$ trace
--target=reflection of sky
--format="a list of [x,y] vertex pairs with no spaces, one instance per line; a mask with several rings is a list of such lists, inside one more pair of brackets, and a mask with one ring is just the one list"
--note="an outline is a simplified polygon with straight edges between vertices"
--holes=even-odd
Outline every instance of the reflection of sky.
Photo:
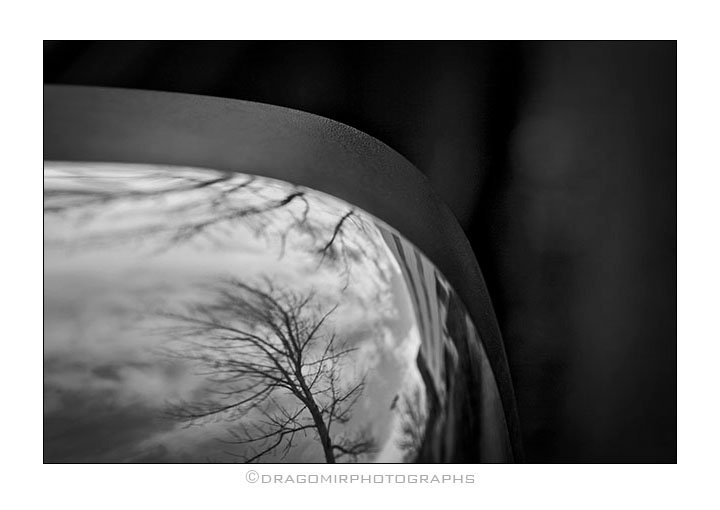
[[[299,291],[315,290],[320,303],[339,306],[327,327],[356,350],[341,373],[348,386],[367,373],[366,386],[349,420],[338,433],[368,429],[379,445],[377,461],[397,461],[403,457],[397,446],[398,418],[390,408],[395,396],[421,383],[414,363],[419,341],[407,290],[398,266],[368,216],[356,210],[335,244],[343,249],[322,259],[316,249],[332,236],[335,224],[351,207],[328,196],[304,190],[304,198],[251,217],[236,217],[237,208],[274,204],[298,189],[283,183],[257,178],[244,188],[249,176],[173,168],[140,168],[127,165],[46,163],[44,298],[45,355],[45,456],[47,461],[180,462],[233,460],[222,452],[229,448],[215,439],[225,437],[231,424],[216,418],[191,427],[164,417],[163,412],[169,402],[195,399],[205,391],[208,382],[186,363],[159,354],[171,331],[160,313],[200,300],[209,283],[228,277],[255,282],[261,274],[275,283]],[[285,460],[292,462],[324,460],[315,437],[299,437]],[[307,213],[309,229],[296,228],[298,219]],[[192,189],[192,183],[218,179],[218,183]],[[211,226],[207,219],[228,218]],[[271,455],[262,460],[279,460]]]

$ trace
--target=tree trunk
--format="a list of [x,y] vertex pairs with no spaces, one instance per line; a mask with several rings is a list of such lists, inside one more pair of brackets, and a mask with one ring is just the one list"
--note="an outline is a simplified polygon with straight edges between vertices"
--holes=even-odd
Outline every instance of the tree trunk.
[[327,427],[315,403],[311,401],[311,407],[310,411],[316,426],[323,448],[327,464],[328,463],[335,463],[335,457],[333,451],[332,444]]
[[304,395],[307,401],[307,407],[311,414],[321,442],[327,463],[335,463],[335,458],[331,441],[328,429],[324,421],[321,413],[305,381],[298,366],[296,374]]

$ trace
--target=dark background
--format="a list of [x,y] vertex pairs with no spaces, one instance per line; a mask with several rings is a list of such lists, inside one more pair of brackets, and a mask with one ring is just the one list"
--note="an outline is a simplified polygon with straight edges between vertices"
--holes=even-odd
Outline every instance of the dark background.
[[84,84],[172,91],[236,98],[290,107],[328,117],[367,132],[397,150],[423,171],[465,228],[486,278],[504,337],[517,396],[526,457],[531,462],[676,462],[677,434],[676,195],[677,51],[675,42],[46,42],[44,46],[45,83]]

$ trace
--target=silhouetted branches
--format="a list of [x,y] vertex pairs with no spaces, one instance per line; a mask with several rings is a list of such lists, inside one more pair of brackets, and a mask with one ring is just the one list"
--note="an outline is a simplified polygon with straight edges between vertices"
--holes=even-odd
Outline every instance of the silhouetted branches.
[[422,446],[424,440],[427,417],[420,389],[415,389],[411,396],[405,395],[399,398],[399,404],[397,396],[392,405],[400,412],[401,426],[401,437],[398,442],[398,446],[404,453],[404,461],[409,462],[415,459]]
[[[60,217],[83,226],[82,235],[73,237],[73,246],[82,248],[119,243],[145,243],[160,252],[181,244],[203,242],[221,246],[228,242],[238,227],[249,229],[255,236],[264,237],[277,247],[279,257],[283,258],[289,239],[318,258],[319,263],[335,264],[344,275],[347,283],[353,263],[363,259],[372,263],[382,279],[386,277],[386,271],[379,262],[382,257],[381,243],[368,220],[354,209],[338,201],[328,201],[317,193],[277,181],[234,173],[153,167],[139,170],[113,170],[77,165],[46,169],[44,203],[44,211],[47,217]],[[46,240],[49,244],[65,242],[51,236]]]
[[337,306],[321,309],[313,292],[302,294],[275,287],[269,279],[260,287],[232,279],[218,283],[209,302],[186,307],[183,311],[163,314],[170,322],[169,330],[179,339],[168,354],[193,363],[208,380],[210,388],[202,398],[191,402],[177,402],[168,408],[169,416],[187,423],[197,423],[210,419],[223,419],[231,423],[228,439],[223,440],[227,445],[243,446],[240,452],[228,450],[229,454],[250,463],[276,452],[283,458],[291,449],[297,437],[310,435],[320,442],[327,463],[343,457],[355,459],[374,450],[374,443],[368,431],[354,435],[348,426],[353,407],[363,392],[365,380],[352,381],[347,370],[342,372],[343,360],[356,350],[343,344],[327,325]]

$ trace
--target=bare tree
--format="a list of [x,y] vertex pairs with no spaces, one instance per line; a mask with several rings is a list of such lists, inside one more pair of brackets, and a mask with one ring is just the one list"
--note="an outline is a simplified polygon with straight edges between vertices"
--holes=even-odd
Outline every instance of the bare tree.
[[427,420],[427,416],[420,388],[415,388],[411,396],[405,394],[400,397],[399,395],[395,397],[390,409],[395,409],[400,413],[401,425],[401,436],[398,442],[398,446],[404,453],[403,461],[407,462],[411,462],[415,460],[422,447],[425,437],[425,429]]
[[284,459],[299,436],[313,435],[321,445],[325,460],[331,463],[342,458],[355,459],[374,450],[375,444],[367,430],[355,431],[348,426],[352,409],[365,388],[365,376],[348,383],[350,371],[344,362],[356,348],[345,346],[327,324],[337,305],[322,311],[313,292],[302,294],[277,288],[267,279],[263,285],[253,286],[237,280],[226,280],[213,287],[210,302],[187,307],[180,313],[164,313],[171,322],[171,331],[181,346],[170,350],[172,355],[198,364],[213,388],[201,401],[176,402],[167,410],[173,418],[190,423],[216,418],[230,421],[228,444],[242,446],[242,453],[228,452],[248,463],[278,451]]

